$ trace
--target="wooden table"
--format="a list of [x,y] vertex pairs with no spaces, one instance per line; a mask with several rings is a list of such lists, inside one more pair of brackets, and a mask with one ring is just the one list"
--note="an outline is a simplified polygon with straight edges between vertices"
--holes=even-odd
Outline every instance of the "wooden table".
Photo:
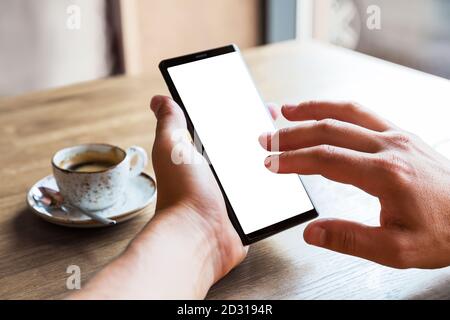
[[[88,142],[105,142],[127,147],[136,143],[150,151],[154,137],[155,120],[148,108],[149,99],[155,93],[168,93],[161,77],[156,74],[139,77],[120,77],[96,81],[49,91],[34,93],[18,97],[0,99],[0,299],[52,299],[66,297],[67,266],[74,264],[80,266],[83,282],[119,254],[146,222],[154,209],[150,206],[138,218],[113,228],[90,230],[69,229],[49,224],[32,215],[25,203],[26,190],[38,179],[50,173],[50,158],[55,151],[65,146]],[[280,103],[325,98],[358,100],[406,128],[415,131],[432,144],[450,139],[449,120],[446,111],[450,106],[450,85],[448,81],[414,71],[348,51],[323,45],[289,42],[246,51],[245,56],[257,84],[266,100]],[[423,270],[396,270],[358,259],[306,245],[301,237],[304,226],[300,226],[253,245],[245,261],[211,289],[208,298],[215,299],[245,298],[318,299],[399,299],[432,298],[450,299],[450,268],[429,271]],[[306,178],[305,181],[323,217],[335,216],[376,224],[379,207],[377,200],[352,187],[338,184],[316,176]],[[147,171],[152,174],[150,165]]]

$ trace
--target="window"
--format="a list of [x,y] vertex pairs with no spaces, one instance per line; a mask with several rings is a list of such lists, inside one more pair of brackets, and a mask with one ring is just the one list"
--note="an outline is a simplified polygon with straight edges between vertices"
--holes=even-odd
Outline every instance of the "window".
[[[450,79],[450,1],[446,0],[308,0],[297,0],[297,24],[296,37],[301,40],[312,38],[342,46],[430,73],[445,77]],[[369,29],[367,23],[374,13],[370,8],[379,9],[380,28]]]

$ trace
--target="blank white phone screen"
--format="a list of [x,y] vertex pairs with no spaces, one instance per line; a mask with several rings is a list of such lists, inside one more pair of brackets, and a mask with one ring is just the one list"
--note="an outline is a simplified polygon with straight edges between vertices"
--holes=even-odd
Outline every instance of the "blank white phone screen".
[[280,175],[272,173],[265,168],[264,160],[269,154],[260,145],[258,141],[259,134],[275,130],[274,125],[255,87],[240,53],[232,52],[168,68],[168,71],[213,167],[245,234],[248,234],[311,210],[313,206],[298,176],[294,174]]

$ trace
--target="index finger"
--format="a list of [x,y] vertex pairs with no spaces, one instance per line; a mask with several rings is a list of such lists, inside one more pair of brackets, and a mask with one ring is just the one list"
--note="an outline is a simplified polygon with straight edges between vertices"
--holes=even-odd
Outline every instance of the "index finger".
[[379,170],[379,166],[374,155],[366,153],[328,145],[321,145],[312,147],[270,155],[264,162],[265,166],[272,172],[285,174],[290,173],[294,173],[302,175],[313,175],[318,174],[337,182],[353,185],[375,196],[379,196],[383,188],[383,184],[379,182],[384,180],[383,172]]
[[287,120],[294,121],[315,120],[334,119],[354,124],[372,130],[380,132],[386,131],[395,127],[393,124],[377,115],[368,109],[358,104],[350,102],[323,102],[312,101],[299,104],[300,105],[284,105],[282,108],[282,114]]

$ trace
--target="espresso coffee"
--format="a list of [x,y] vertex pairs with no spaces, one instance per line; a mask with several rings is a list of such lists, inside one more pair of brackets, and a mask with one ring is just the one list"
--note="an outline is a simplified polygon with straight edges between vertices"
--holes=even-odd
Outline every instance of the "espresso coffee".
[[103,161],[102,162],[98,161],[96,162],[88,162],[76,164],[73,165],[68,168],[69,170],[79,172],[87,172],[91,173],[95,172],[99,172],[107,170],[112,167],[116,165],[116,163]]
[[147,155],[144,149],[136,146],[132,146],[125,151],[118,147],[105,144],[84,144],[63,149],[56,152],[52,159],[52,163],[53,173],[59,190],[66,201],[75,206],[87,211],[93,211],[100,210],[111,207],[123,196],[128,185],[128,180],[136,177],[140,175],[145,167],[147,162]]
[[62,160],[59,164],[60,167],[70,171],[92,173],[105,171],[112,168],[118,164],[124,159],[126,154],[116,149],[113,149],[101,152],[91,150],[87,150],[83,152],[74,153],[74,154]]

